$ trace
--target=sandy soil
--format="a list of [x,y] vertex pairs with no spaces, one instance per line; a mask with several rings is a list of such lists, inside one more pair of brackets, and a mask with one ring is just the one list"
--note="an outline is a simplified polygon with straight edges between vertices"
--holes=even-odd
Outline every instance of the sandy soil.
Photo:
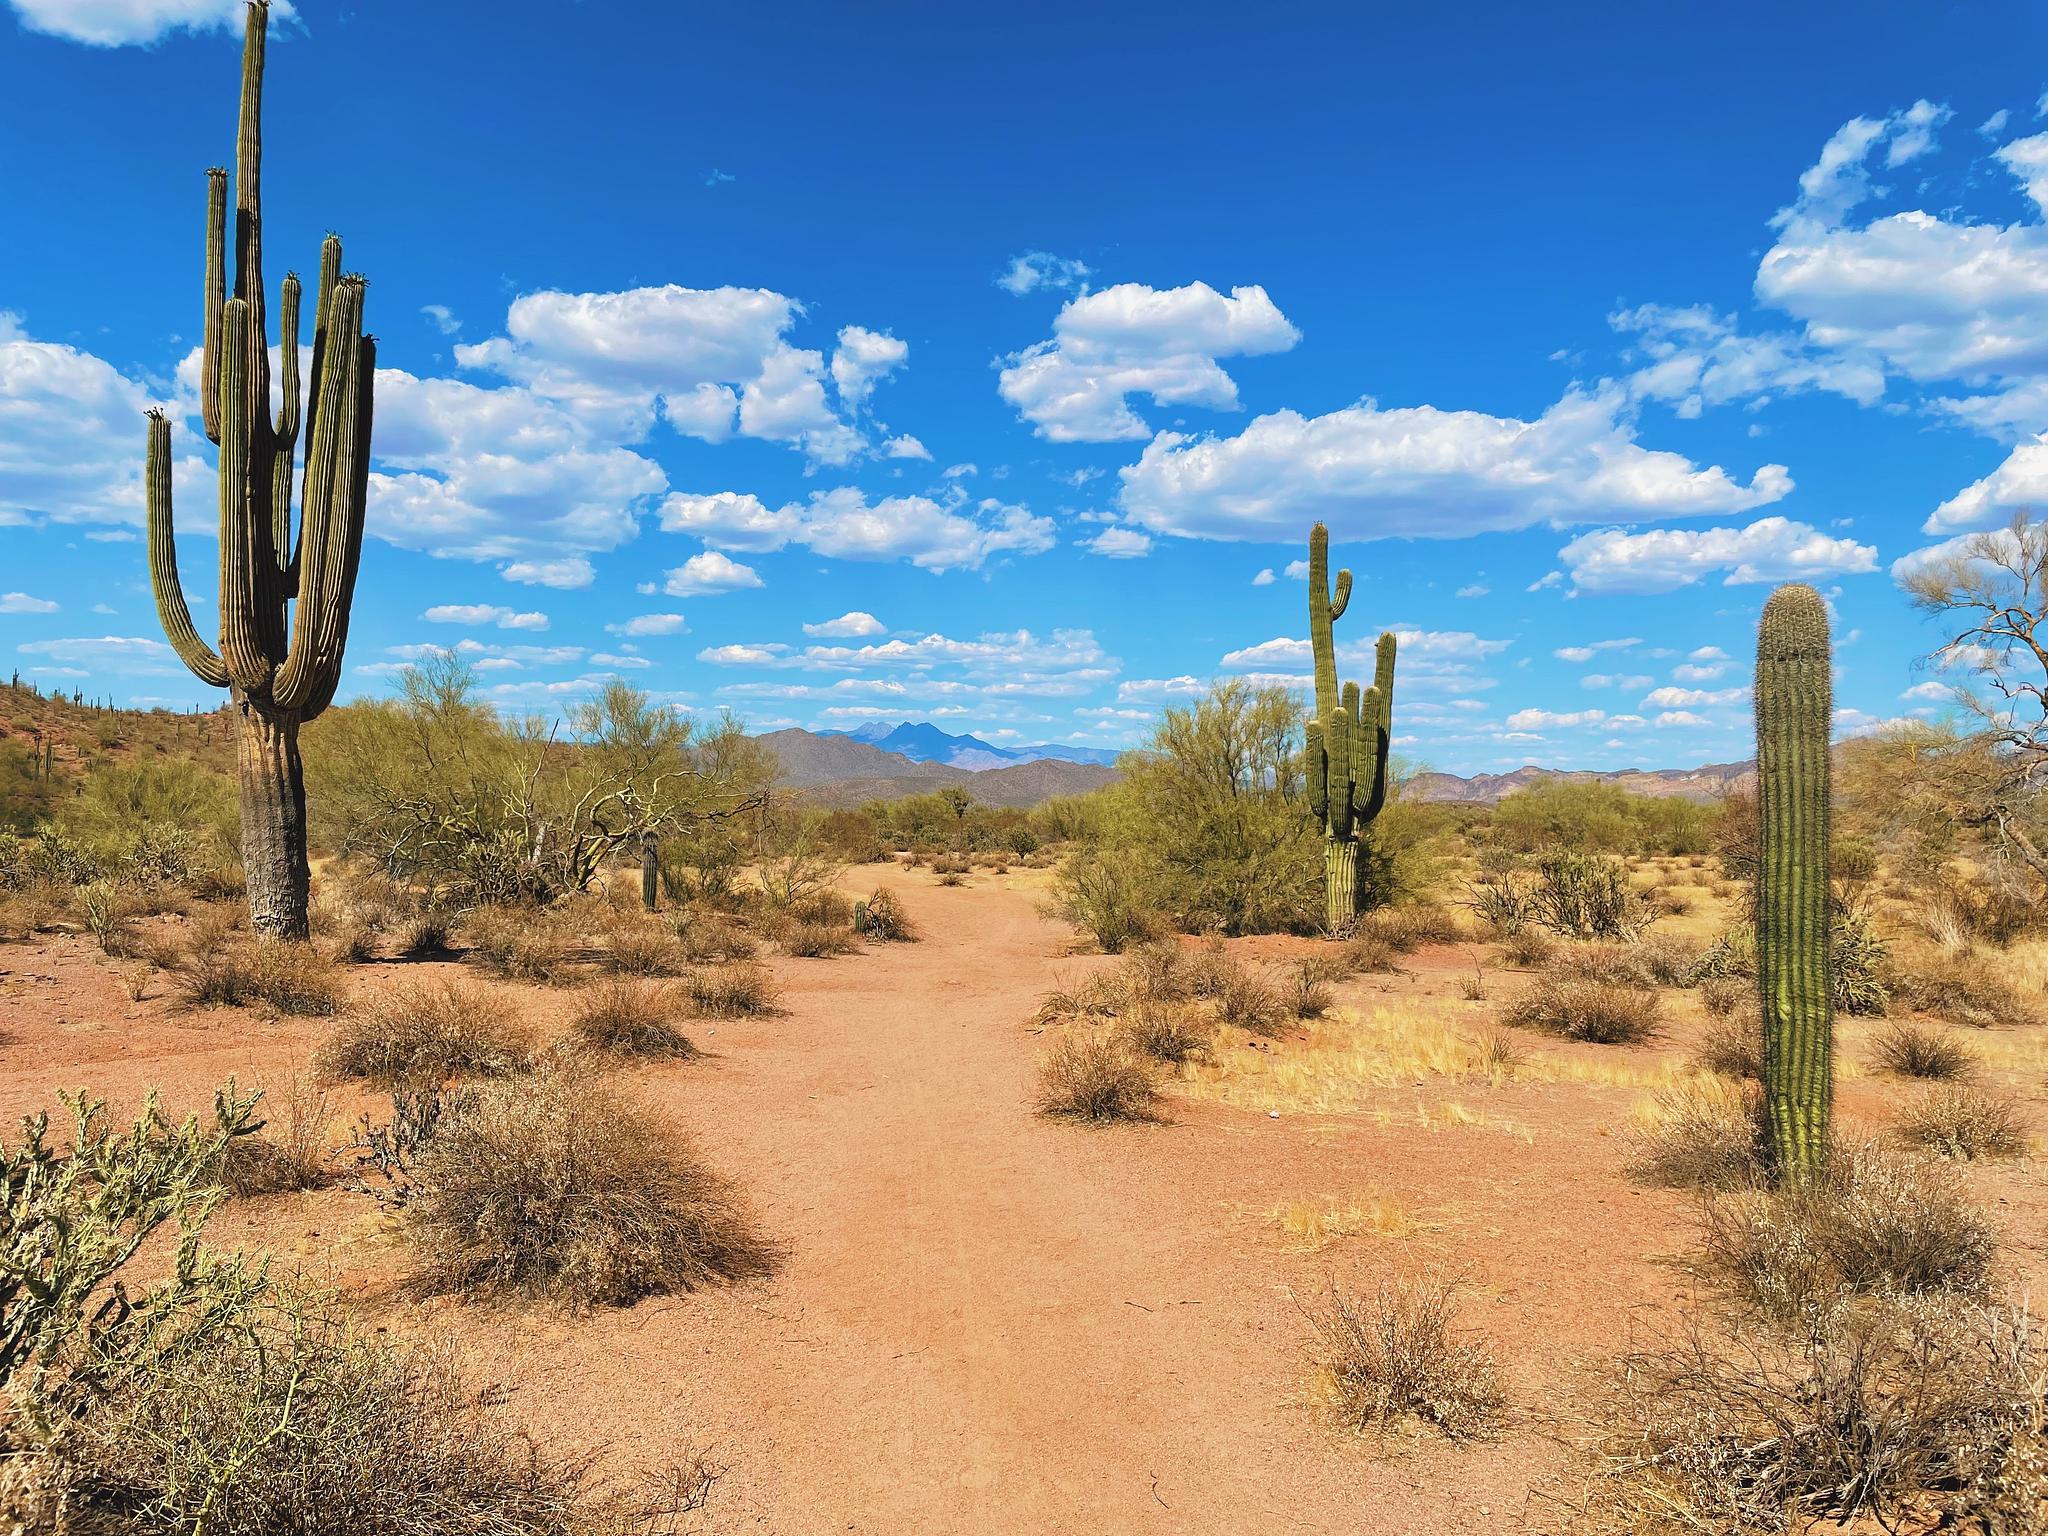
[[[1029,873],[941,889],[919,871],[890,871],[924,939],[835,960],[773,960],[786,992],[783,1017],[693,1028],[711,1058],[632,1074],[744,1189],[789,1256],[773,1279],[584,1317],[406,1302],[396,1290],[405,1255],[371,1201],[338,1190],[231,1204],[214,1222],[215,1240],[264,1248],[341,1283],[396,1332],[449,1330],[512,1390],[512,1410],[565,1446],[605,1445],[621,1467],[657,1463],[701,1446],[727,1467],[705,1528],[779,1533],[1468,1532],[1551,1528],[1578,1481],[1568,1446],[1629,1343],[1666,1327],[1688,1286],[1691,1227],[1685,1196],[1634,1188],[1623,1175],[1625,1130],[1649,1080],[1687,1053],[1691,1018],[1653,1049],[1538,1046],[1546,1080],[1498,1083],[1433,1075],[1351,1084],[1336,1111],[1232,1088],[1231,1059],[1255,1047],[1231,1040],[1214,1083],[1169,1094],[1165,1123],[1089,1130],[1035,1114],[1035,1004],[1054,979],[1110,962],[1067,957],[1068,931],[1038,916]],[[173,1108],[199,1107],[230,1073],[279,1089],[325,1033],[321,1023],[270,1022],[236,1011],[177,1013],[156,987],[134,1002],[84,939],[0,947],[0,1116],[32,1111],[78,1083],[125,1105],[156,1085]],[[1465,1323],[1495,1344],[1517,1409],[1514,1428],[1487,1444],[1364,1438],[1337,1427],[1317,1399],[1300,1308],[1335,1280],[1356,1291],[1432,1268],[1463,1283]],[[1442,949],[1340,990],[1347,1015],[1488,1024],[1496,1004],[1456,996],[1472,955]],[[1406,1209],[1413,1232],[1348,1237],[1309,1252],[1273,1218],[1288,1201],[1379,1199]],[[2045,1199],[2034,1163],[1972,1173],[2016,1237],[2014,1269],[2040,1289]],[[545,1027],[567,1008],[567,994],[507,986],[507,1000]],[[1868,1079],[1843,1085],[1848,1113],[1881,1106]],[[421,967],[358,967],[359,991]],[[1240,948],[1274,957],[1306,946],[1266,939]],[[338,1096],[338,1128],[367,1105]],[[1273,1044],[1269,1056],[1309,1049],[1307,1036]],[[1490,998],[1518,983],[1489,971]]]

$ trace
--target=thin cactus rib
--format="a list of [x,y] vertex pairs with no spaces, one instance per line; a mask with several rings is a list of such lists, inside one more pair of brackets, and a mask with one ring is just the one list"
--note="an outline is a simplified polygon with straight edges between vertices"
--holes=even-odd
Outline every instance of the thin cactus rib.
[[1832,1109],[1831,895],[1829,891],[1831,659],[1826,604],[1810,586],[1787,585],[1771,595],[1759,624],[1755,692],[1761,834],[1756,925],[1766,1114],[1774,1166],[1792,1183],[1812,1178],[1826,1161]]

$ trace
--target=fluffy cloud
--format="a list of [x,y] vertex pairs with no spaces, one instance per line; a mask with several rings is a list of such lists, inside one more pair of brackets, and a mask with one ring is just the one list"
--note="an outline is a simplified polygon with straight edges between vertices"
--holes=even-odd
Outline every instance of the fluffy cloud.
[[663,589],[670,596],[708,595],[729,591],[762,587],[764,582],[756,570],[715,551],[706,551],[688,558],[683,565],[668,572]]
[[808,636],[823,638],[859,638],[885,633],[887,628],[871,613],[855,610],[832,620],[803,624],[803,632]]
[[687,625],[683,615],[674,613],[653,613],[637,616],[620,624],[606,625],[608,632],[630,637],[670,635],[685,632]]
[[[1410,694],[1466,693],[1495,686],[1480,670],[1487,660],[1509,648],[1511,641],[1486,638],[1464,631],[1435,631],[1397,624],[1389,627],[1398,641],[1398,688]],[[1247,682],[1304,688],[1312,683],[1313,649],[1309,639],[1282,637],[1228,652],[1219,660],[1221,669],[1245,675]],[[1368,682],[1376,659],[1377,631],[1368,630],[1365,637],[1337,644],[1338,665]]]
[[1114,677],[1117,660],[1105,653],[1090,630],[1055,630],[1048,637],[1020,630],[988,633],[967,641],[936,633],[859,645],[811,645],[798,649],[778,643],[732,644],[699,651],[698,660],[721,667],[755,667],[849,674],[837,683],[820,687],[797,684],[738,684],[719,690],[729,696],[826,699],[876,695],[928,699],[955,696],[977,702],[1002,697],[1068,697],[1086,694]]
[[1054,547],[1055,525],[1023,508],[986,499],[971,508],[964,502],[948,505],[920,495],[889,497],[870,503],[862,491],[847,487],[813,493],[807,501],[771,508],[751,494],[670,495],[661,507],[660,524],[667,531],[691,534],[713,548],[770,553],[796,543],[830,558],[857,560],[905,560],[930,570],[979,569],[988,559],[1004,553],[1037,554]]
[[517,611],[501,605],[483,604],[445,604],[429,607],[421,616],[428,622],[457,624],[471,626],[493,625],[502,629],[525,630],[543,630],[549,627],[548,615],[537,611]]
[[1630,649],[1641,643],[1639,637],[1625,637],[1598,641],[1554,649],[1552,653],[1556,659],[1576,663],[1581,663],[1591,660],[1598,652]]
[[1575,388],[1534,422],[1424,406],[1384,410],[1370,401],[1310,419],[1288,410],[1259,417],[1235,437],[1221,439],[1160,433],[1135,465],[1123,468],[1123,505],[1133,520],[1156,531],[1216,539],[1292,539],[1304,521],[1326,521],[1339,542],[1391,537],[1457,537],[1555,522],[1672,517],[1743,511],[1780,499],[1793,488],[1784,466],[1764,464],[1745,488],[1717,466],[1699,468],[1681,455],[1638,446],[1625,394],[1617,385],[1588,393]]
[[500,567],[500,573],[508,580],[528,585],[538,585],[563,590],[574,590],[589,586],[595,578],[594,566],[581,555],[549,560],[515,560]]
[[[145,411],[163,402],[100,358],[69,346],[30,339],[17,316],[0,310],[0,526],[37,522],[140,524],[143,520],[142,475]],[[180,423],[174,422],[174,442],[191,442]]]
[[1093,538],[1082,542],[1083,546],[1102,556],[1115,559],[1139,558],[1149,554],[1153,545],[1152,537],[1140,530],[1121,526],[1112,526],[1105,529]]
[[0,594],[0,614],[46,614],[58,611],[59,606],[55,601],[39,598],[24,592],[14,591]]
[[1667,686],[1650,691],[1642,700],[1643,706],[1654,708],[1683,708],[1731,705],[1749,698],[1750,690],[1745,687],[1735,687],[1711,691]]
[[1601,723],[1607,719],[1606,712],[1596,709],[1562,713],[1529,707],[1510,714],[1504,723],[1509,730],[1540,730],[1548,728],[1568,728]]
[[1637,336],[1636,350],[1644,360],[1627,380],[1635,395],[1670,402],[1681,417],[1699,416],[1703,408],[1738,401],[1761,402],[1773,395],[1825,391],[1868,405],[1879,400],[1885,389],[1884,369],[1873,359],[1859,355],[1840,356],[1791,335],[1741,335],[1733,321],[1703,307],[1677,308],[1645,304],[1609,316],[1612,328]]
[[2048,500],[2048,434],[2015,448],[1997,468],[1939,505],[1923,524],[1923,532],[1939,533],[1983,527],[2008,519],[2014,511],[2036,508]]
[[1579,536],[1559,552],[1578,591],[1650,593],[1672,591],[1724,570],[1723,585],[1815,578],[1823,575],[1871,572],[1877,568],[1875,547],[1823,534],[1807,525],[1773,515],[1744,527],[1697,530],[1656,530],[1633,534],[1610,529]]
[[[246,10],[243,0],[9,0],[25,29],[102,47],[152,43],[174,30],[241,29]],[[289,0],[273,0],[273,15],[288,19],[296,14]]]
[[[713,443],[738,435],[790,443],[821,463],[844,464],[864,450],[866,440],[827,400],[825,355],[791,345],[786,336],[803,312],[797,301],[768,289],[696,289],[670,284],[616,292],[570,294],[553,290],[519,296],[508,310],[505,335],[455,349],[463,367],[494,371],[560,406],[596,432],[626,443],[645,437],[658,418],[679,433]],[[848,410],[864,405],[874,386],[908,356],[905,344],[860,326],[841,330],[830,374]]]
[[1030,251],[1012,258],[1010,265],[996,280],[997,285],[1016,296],[1022,296],[1042,287],[1084,293],[1092,270],[1079,259],[1062,258],[1043,251]]
[[1237,287],[1227,296],[1201,281],[1168,291],[1128,282],[1069,300],[1054,322],[1054,337],[1011,357],[999,376],[999,393],[1046,439],[1059,442],[1132,440],[1150,436],[1150,428],[1130,407],[1128,396],[1142,393],[1160,405],[1197,405],[1220,410],[1238,409],[1237,387],[1218,359],[1281,352],[1295,345],[1300,336],[1260,286]]
[[150,637],[103,636],[49,639],[22,643],[16,648],[26,656],[43,658],[50,662],[96,672],[111,672],[126,676],[139,675],[164,676],[182,674],[184,669],[167,643]]

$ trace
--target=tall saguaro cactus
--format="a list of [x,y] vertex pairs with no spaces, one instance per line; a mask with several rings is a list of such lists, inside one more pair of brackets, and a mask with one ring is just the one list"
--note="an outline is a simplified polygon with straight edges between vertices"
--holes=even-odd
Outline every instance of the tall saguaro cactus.
[[363,333],[363,278],[341,273],[341,242],[330,233],[322,249],[311,371],[305,404],[306,451],[296,538],[291,506],[295,453],[302,420],[299,360],[300,279],[289,273],[281,283],[279,408],[274,420],[262,266],[259,131],[269,0],[250,0],[246,21],[237,155],[233,288],[227,291],[227,171],[208,171],[201,410],[207,436],[219,447],[219,651],[197,634],[181,589],[174,543],[170,422],[158,411],[149,417],[146,472],[149,567],[161,623],[176,653],[202,682],[228,689],[237,716],[242,843],[252,925],[269,937],[304,938],[307,930],[308,875],[305,801],[297,732],[329,704],[338,685],[363,534],[371,429],[375,346]]
[[1310,805],[1324,828],[1326,923],[1331,932],[1343,931],[1356,918],[1360,884],[1358,853],[1360,833],[1378,816],[1386,801],[1396,642],[1392,633],[1382,633],[1377,643],[1375,682],[1361,693],[1355,681],[1339,686],[1333,627],[1348,606],[1353,578],[1349,569],[1340,570],[1333,591],[1328,577],[1328,529],[1319,522],[1311,530],[1309,588],[1311,638],[1315,672],[1315,712],[1307,727],[1307,774]]
[[1764,1040],[1763,1072],[1770,1150],[1780,1176],[1796,1184],[1816,1173],[1826,1159],[1833,1090],[1829,860],[1831,659],[1826,607],[1812,587],[1794,584],[1778,588],[1765,605],[1760,625],[1754,686],[1761,828],[1756,934]]

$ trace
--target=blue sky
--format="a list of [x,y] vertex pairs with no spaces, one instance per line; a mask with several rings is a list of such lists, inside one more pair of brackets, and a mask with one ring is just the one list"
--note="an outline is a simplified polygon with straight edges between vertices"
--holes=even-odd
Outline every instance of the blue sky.
[[[1843,730],[1945,705],[1942,684],[1914,662],[1942,639],[1897,594],[1896,562],[2048,498],[2048,20],[2022,4],[1661,7],[633,6],[609,0],[503,7],[302,1],[274,22],[266,116],[267,270],[313,269],[322,231],[341,230],[381,341],[376,476],[343,696],[379,692],[420,647],[459,645],[505,708],[555,710],[614,672],[692,709],[734,708],[756,728],[920,717],[1003,742],[1133,743],[1160,708],[1223,675],[1305,676],[1304,535],[1321,516],[1360,585],[1340,631],[1355,675],[1381,626],[1404,634],[1396,732],[1409,759],[1464,773],[1520,766],[1677,766],[1746,756],[1752,623],[1774,580],[1811,579],[1836,605]],[[0,201],[0,667],[126,702],[210,702],[160,641],[138,537],[144,408],[173,408],[183,566],[203,631],[213,584],[211,454],[194,421],[204,168],[231,156],[239,22],[233,0],[0,0]]]

